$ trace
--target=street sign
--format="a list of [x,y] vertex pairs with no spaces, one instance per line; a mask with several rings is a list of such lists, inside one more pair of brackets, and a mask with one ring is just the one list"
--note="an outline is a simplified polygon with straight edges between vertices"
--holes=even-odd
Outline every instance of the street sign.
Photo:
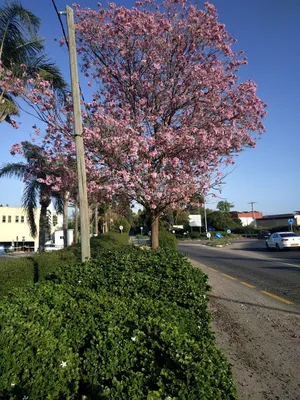
[[211,237],[211,233],[209,232],[208,231],[206,235],[209,239]]
[[196,214],[194,215],[189,215],[189,225],[192,227],[200,227],[202,226],[201,215]]
[[294,219],[290,218],[289,220],[288,218],[288,223],[291,224],[295,223],[294,222]]
[[228,228],[227,233],[230,234],[231,232],[230,228],[229,230]]
[[120,224],[119,228],[122,233],[123,228],[122,224],[121,226]]
[[219,239],[223,236],[219,233],[217,233],[216,236],[217,239]]

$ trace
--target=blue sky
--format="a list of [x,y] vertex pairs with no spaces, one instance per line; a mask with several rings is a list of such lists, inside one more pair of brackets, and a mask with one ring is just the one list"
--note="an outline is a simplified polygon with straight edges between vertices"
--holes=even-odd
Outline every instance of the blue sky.
[[[239,74],[242,80],[253,79],[258,85],[258,94],[268,105],[268,113],[265,123],[267,132],[263,135],[256,148],[245,151],[237,157],[235,166],[225,180],[220,197],[235,204],[234,209],[241,211],[252,209],[249,202],[256,201],[255,208],[265,214],[286,213],[300,210],[299,162],[300,142],[300,80],[299,67],[300,63],[299,38],[300,4],[299,0],[288,0],[284,2],[277,0],[212,0],[219,13],[219,20],[226,25],[227,30],[238,40],[237,48],[245,50],[249,63]],[[66,48],[61,48],[56,40],[62,36],[59,24],[51,0],[23,0],[21,4],[40,17],[42,23],[40,33],[47,41],[47,49],[49,54],[61,68],[68,81],[69,75],[68,54]],[[10,156],[9,151],[12,144],[29,139],[32,125],[36,122],[24,114],[21,117],[22,123],[19,130],[14,130],[4,123],[0,124],[1,143],[0,148],[0,163],[21,161],[16,157]],[[1,179],[0,204],[17,206],[21,204],[22,184],[13,179]],[[79,5],[97,9],[97,0],[82,0]],[[64,10],[66,5],[65,0],[56,0],[58,10]],[[134,2],[124,0],[116,3],[130,7]],[[216,202],[208,202],[208,208],[215,208]],[[203,1],[196,3],[203,7]]]

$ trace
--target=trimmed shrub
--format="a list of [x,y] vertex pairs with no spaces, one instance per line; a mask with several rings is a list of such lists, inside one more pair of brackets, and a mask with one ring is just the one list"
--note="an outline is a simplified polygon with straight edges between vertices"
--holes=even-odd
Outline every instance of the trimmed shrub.
[[171,233],[165,230],[161,229],[160,231],[159,229],[159,247],[162,249],[177,250],[177,240],[174,234]]
[[[81,251],[80,244],[78,244],[64,249],[50,252],[46,252],[27,257],[0,260],[0,274],[1,278],[0,283],[0,298],[8,294],[12,289],[24,287],[29,283],[35,283],[42,280],[57,269],[62,266],[66,268],[71,265],[81,262]],[[128,244],[128,234],[119,234],[111,232],[91,239],[91,253],[93,257],[96,257],[99,252],[103,249],[123,246]]]
[[4,399],[20,398],[78,399],[85,395],[87,399],[117,399],[140,400],[171,399],[210,400],[236,399],[236,394],[229,366],[221,352],[216,349],[214,337],[209,327],[210,315],[207,310],[207,278],[200,270],[193,268],[185,258],[176,252],[160,251],[151,252],[127,246],[119,249],[102,251],[101,258],[69,268],[60,267],[54,281],[42,282],[22,290],[0,306],[0,350],[2,356],[0,360],[0,397]]
[[6,295],[13,288],[18,288],[23,287],[30,283],[34,282],[34,268],[33,259],[30,257],[22,257],[24,258],[12,259],[4,259],[0,261],[0,277],[1,275],[0,284],[0,297]]
[[124,233],[108,232],[95,237],[92,237],[90,242],[91,244],[91,256],[93,257],[97,257],[98,253],[105,249],[110,249],[128,245],[129,241],[129,238],[128,233]]
[[33,256],[10,259],[5,259],[0,261],[0,274],[1,278],[0,283],[0,298],[8,294],[12,289],[24,287],[30,283],[35,283],[41,280],[44,280],[47,275],[63,265],[66,267],[69,265],[74,265],[80,261],[80,257],[76,256],[72,251],[65,249],[67,250],[61,250],[33,255]]
[[194,232],[189,232],[188,238],[193,239],[207,239],[206,233]]

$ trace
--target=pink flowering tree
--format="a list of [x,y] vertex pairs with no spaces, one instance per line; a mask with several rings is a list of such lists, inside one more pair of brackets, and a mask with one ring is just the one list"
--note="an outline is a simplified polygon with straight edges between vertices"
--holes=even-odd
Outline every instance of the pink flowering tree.
[[[212,185],[211,176],[217,173],[220,164],[233,164],[233,155],[247,147],[254,147],[258,135],[264,131],[265,104],[257,97],[255,83],[250,80],[239,84],[237,72],[247,62],[242,52],[236,53],[232,48],[235,41],[226,30],[224,25],[218,22],[216,10],[212,4],[206,3],[204,11],[182,1],[168,0],[160,4],[138,2],[134,8],[117,7],[112,2],[106,10],[99,4],[98,11],[76,8],[77,22],[76,28],[79,51],[82,57],[82,67],[93,90],[93,100],[87,105],[90,113],[86,116],[84,132],[87,148],[89,152],[88,163],[94,164],[94,189],[104,191],[108,197],[117,193],[122,194],[144,206],[152,219],[152,248],[158,247],[158,218],[165,210],[187,202],[194,192],[204,192]],[[105,184],[97,184],[97,174],[99,181]]]

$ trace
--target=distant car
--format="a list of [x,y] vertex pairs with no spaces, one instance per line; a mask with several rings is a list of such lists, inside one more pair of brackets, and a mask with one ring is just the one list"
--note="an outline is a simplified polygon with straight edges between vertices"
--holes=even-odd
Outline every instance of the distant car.
[[281,250],[285,248],[296,248],[300,249],[300,236],[292,232],[276,232],[271,235],[266,241],[266,246],[268,249],[272,249]]
[[267,239],[271,236],[271,232],[267,230],[262,230],[258,233],[257,238],[260,239]]
[[61,249],[59,248],[61,247],[57,247],[55,244],[47,244],[45,245],[45,249],[46,253],[48,251],[53,251]]

